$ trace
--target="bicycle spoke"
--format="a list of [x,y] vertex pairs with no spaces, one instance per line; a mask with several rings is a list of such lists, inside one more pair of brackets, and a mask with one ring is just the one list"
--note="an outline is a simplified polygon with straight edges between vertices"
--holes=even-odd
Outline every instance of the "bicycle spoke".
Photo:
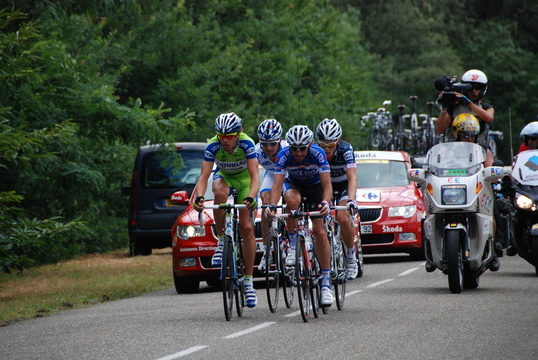
[[231,238],[225,237],[224,241],[221,274],[222,272],[222,278],[223,300],[225,316],[227,321],[230,321],[232,316],[232,311],[234,296],[235,281],[234,277],[233,252],[233,246]]
[[266,260],[266,288],[268,303],[270,311],[274,313],[276,311],[278,304],[278,300],[280,285],[280,278],[281,266],[279,250],[279,242],[277,237],[273,237],[270,242],[266,255],[265,262]]

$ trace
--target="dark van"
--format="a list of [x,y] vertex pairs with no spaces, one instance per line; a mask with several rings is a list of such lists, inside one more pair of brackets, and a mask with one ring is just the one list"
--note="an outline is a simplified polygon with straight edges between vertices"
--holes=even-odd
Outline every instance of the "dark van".
[[198,179],[206,143],[186,142],[184,143],[173,143],[181,160],[182,166],[171,166],[170,155],[163,151],[161,145],[151,145],[141,146],[136,157],[132,178],[131,186],[122,191],[130,196],[130,210],[128,220],[128,229],[131,255],[150,255],[153,248],[163,248],[171,246],[171,229],[180,213],[185,210],[186,205],[176,205],[169,202],[170,195],[176,191],[183,190],[187,191],[190,197]]

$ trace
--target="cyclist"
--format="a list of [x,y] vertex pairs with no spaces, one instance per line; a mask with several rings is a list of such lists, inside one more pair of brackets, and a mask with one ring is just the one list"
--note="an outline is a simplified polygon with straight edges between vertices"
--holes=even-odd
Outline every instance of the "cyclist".
[[[244,282],[247,307],[255,307],[257,303],[257,298],[252,279],[256,249],[256,243],[253,226],[251,222],[249,210],[255,209],[257,205],[255,199],[259,189],[259,175],[254,142],[249,136],[243,133],[242,120],[234,112],[222,114],[216,119],[215,128],[218,134],[209,140],[205,150],[199,179],[196,187],[195,210],[203,211],[204,196],[208,183],[208,179],[213,171],[213,164],[217,165],[218,169],[214,172],[212,188],[214,195],[214,200],[216,204],[226,203],[231,193],[232,188],[238,190],[238,197],[247,205],[249,209],[241,209],[239,213],[239,226],[241,235],[243,239],[243,255],[245,266],[245,278]],[[224,210],[214,209],[214,215],[218,244],[211,261],[213,266],[221,266],[224,230]]]
[[[271,188],[274,181],[274,166],[277,154],[288,145],[286,141],[282,139],[282,126],[276,119],[266,119],[258,126],[258,134],[259,142],[256,146],[256,151],[258,162],[266,171],[261,184],[260,191],[260,197],[262,204],[266,205],[270,204],[270,200]],[[262,271],[265,269],[265,259],[267,252],[266,248],[268,241],[269,222],[267,217],[261,216],[261,224],[262,234],[264,241],[264,252],[260,263],[258,269]]]
[[[325,118],[316,128],[316,133],[320,147],[325,151],[331,170],[331,177],[334,200],[338,205],[356,208],[355,200],[356,196],[357,184],[356,165],[354,151],[352,145],[345,141],[341,141],[342,129],[336,119],[329,119]],[[339,223],[344,241],[348,250],[347,254],[348,262],[348,279],[356,279],[358,272],[358,265],[355,252],[355,232],[350,220],[349,212],[344,210],[338,210],[336,215]]]
[[[306,125],[295,125],[286,133],[286,140],[289,145],[278,154],[274,170],[274,182],[271,192],[271,206],[266,214],[271,218],[275,211],[274,207],[282,195],[282,186],[284,186],[283,198],[287,205],[287,211],[297,210],[305,197],[304,204],[311,210],[315,208],[321,212],[322,216],[311,218],[313,231],[315,249],[320,265],[322,273],[321,304],[327,306],[331,305],[334,300],[330,285],[330,248],[322,217],[329,213],[329,202],[332,196],[332,187],[330,175],[330,168],[324,151],[317,145],[313,143],[313,133]],[[297,221],[293,219],[288,219],[288,226],[290,246],[286,260],[287,265],[295,265],[295,251],[297,243],[296,225]]]

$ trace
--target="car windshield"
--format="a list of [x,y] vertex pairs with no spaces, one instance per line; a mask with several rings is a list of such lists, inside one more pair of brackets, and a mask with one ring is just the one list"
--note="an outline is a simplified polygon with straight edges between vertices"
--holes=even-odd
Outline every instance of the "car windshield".
[[435,145],[428,152],[426,162],[431,173],[436,176],[441,177],[470,176],[475,174],[483,167],[483,163],[486,159],[486,154],[484,148],[477,144],[466,142],[446,142]]
[[201,164],[203,159],[203,151],[197,150],[182,150],[177,153],[181,161],[175,161],[170,153],[149,152],[142,160],[141,177],[141,183],[143,188],[148,189],[178,189],[188,184],[194,185],[197,181],[200,171]]
[[409,181],[407,178],[407,170],[405,162],[400,161],[378,160],[373,161],[357,162],[357,168],[358,188],[390,187],[391,186],[404,186],[409,185]]

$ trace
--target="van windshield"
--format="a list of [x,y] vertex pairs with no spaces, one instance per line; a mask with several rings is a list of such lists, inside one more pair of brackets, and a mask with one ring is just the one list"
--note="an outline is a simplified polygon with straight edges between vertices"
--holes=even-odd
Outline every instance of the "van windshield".
[[166,163],[170,155],[163,155],[158,152],[150,152],[142,159],[141,178],[142,189],[177,189],[187,184],[196,184],[200,173],[201,164],[203,160],[203,151],[199,150],[183,150],[178,152],[183,164],[179,167],[167,166],[161,166]]

